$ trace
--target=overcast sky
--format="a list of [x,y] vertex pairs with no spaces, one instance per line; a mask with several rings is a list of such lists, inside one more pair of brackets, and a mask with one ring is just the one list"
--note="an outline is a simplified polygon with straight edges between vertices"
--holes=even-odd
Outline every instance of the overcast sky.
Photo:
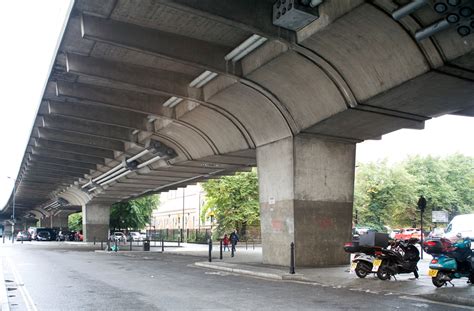
[[[7,176],[16,178],[45,86],[56,51],[59,38],[62,32],[64,23],[70,8],[70,0],[1,0],[0,5],[0,38],[2,45],[0,52],[0,85],[2,105],[2,112],[0,116],[0,140],[2,145],[0,156],[2,167],[0,171],[0,210],[4,207],[12,191],[13,183]],[[408,154],[423,154],[445,155],[459,152],[474,157],[474,146],[472,137],[474,133],[474,119],[451,116],[446,116],[426,122],[426,130],[402,130],[386,135],[379,141],[369,141],[359,144],[357,148],[357,160],[364,162],[387,158],[391,162],[403,160]]]
[[64,22],[69,12],[70,0],[0,0],[0,88],[2,113],[0,113],[0,140],[1,144],[0,161],[1,165],[0,176],[0,210],[4,207],[12,191],[13,183],[7,176],[16,178],[30,134],[44,88],[57,47],[59,37],[63,29]]

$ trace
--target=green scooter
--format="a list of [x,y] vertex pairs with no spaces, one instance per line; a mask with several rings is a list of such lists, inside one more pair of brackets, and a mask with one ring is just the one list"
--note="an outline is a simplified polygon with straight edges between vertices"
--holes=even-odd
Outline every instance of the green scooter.
[[462,238],[451,244],[447,239],[433,240],[426,241],[424,244],[425,251],[433,256],[433,258],[430,263],[428,274],[432,279],[433,286],[440,287],[445,285],[453,279],[463,278],[464,277],[468,278],[468,283],[474,284],[474,256],[471,247],[471,242],[469,238]]

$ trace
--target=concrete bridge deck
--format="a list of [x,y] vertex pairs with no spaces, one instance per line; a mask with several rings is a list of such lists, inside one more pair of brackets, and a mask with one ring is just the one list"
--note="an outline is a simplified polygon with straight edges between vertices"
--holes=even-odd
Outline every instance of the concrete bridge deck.
[[[388,0],[366,1],[324,1],[316,7],[271,0],[221,1],[165,0],[136,2],[125,0],[77,0],[72,9],[53,66],[17,179],[15,198],[18,219],[41,219],[53,226],[64,222],[70,212],[83,210],[85,237],[106,236],[109,210],[112,203],[152,193],[157,193],[258,166],[262,223],[262,237],[267,250],[263,256],[274,263],[287,262],[286,254],[278,254],[279,245],[308,236],[319,237],[305,242],[307,250],[322,243],[329,250],[323,259],[312,254],[296,259],[300,264],[315,265],[348,260],[342,252],[330,248],[334,241],[323,238],[330,230],[340,244],[349,238],[352,212],[355,146],[361,140],[374,139],[401,128],[423,129],[425,120],[445,114],[472,115],[474,110],[474,35],[461,32],[470,27],[472,1],[464,0],[444,11],[436,10],[431,2],[408,10],[403,3]],[[290,14],[303,14],[296,25],[283,24],[276,17],[284,9]],[[2,216],[9,219],[14,193]]]

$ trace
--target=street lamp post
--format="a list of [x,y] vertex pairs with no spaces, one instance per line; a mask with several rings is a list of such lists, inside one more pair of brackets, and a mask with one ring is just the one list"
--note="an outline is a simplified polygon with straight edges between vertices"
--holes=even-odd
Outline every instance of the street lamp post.
[[15,216],[15,206],[16,188],[16,179],[12,177],[8,176],[7,177],[7,178],[13,180],[13,191],[12,208],[12,244],[14,241],[14,235],[15,221],[16,223]]
[[181,237],[181,242],[184,243],[184,227],[185,223],[184,219],[185,209],[185,188],[183,188],[183,192],[182,209],[182,220]]

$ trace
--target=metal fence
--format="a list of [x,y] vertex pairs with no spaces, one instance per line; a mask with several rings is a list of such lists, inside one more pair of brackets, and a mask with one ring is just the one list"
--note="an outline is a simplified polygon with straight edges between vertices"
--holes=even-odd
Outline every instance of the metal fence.
[[161,241],[162,239],[165,241],[170,242],[174,241],[175,242],[181,241],[180,242],[206,244],[209,237],[211,237],[211,229],[184,229],[186,230],[178,229],[164,229],[162,230],[147,230],[147,237],[151,240],[156,240]]

